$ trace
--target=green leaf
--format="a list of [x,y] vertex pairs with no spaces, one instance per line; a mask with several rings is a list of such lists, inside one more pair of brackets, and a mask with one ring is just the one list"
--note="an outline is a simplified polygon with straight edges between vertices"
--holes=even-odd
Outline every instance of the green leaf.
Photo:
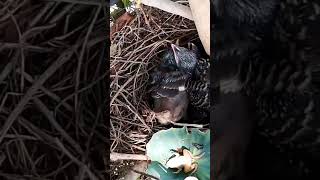
[[191,131],[192,137],[192,142],[196,142],[200,144],[203,144],[203,148],[200,152],[197,148],[193,148],[191,152],[192,152],[193,155],[197,155],[203,152],[205,153],[202,158],[198,160],[199,165],[198,170],[196,173],[197,178],[201,180],[211,179],[210,178],[210,132],[205,133],[200,131],[197,129],[192,129],[192,133]]
[[131,3],[130,0],[122,0],[123,3],[125,8],[126,8],[130,7]]
[[190,133],[186,127],[182,128],[173,128],[166,130],[162,130],[154,134],[151,139],[148,143],[146,147],[147,155],[153,162],[148,168],[147,173],[153,175],[157,177],[167,177],[160,180],[173,179],[182,180],[189,174],[185,174],[182,170],[180,173],[176,174],[166,167],[166,163],[168,159],[173,155],[170,149],[175,149],[180,148],[183,146],[189,149],[191,153],[195,156],[204,153],[202,157],[198,160],[195,161],[198,163],[198,168],[194,175],[200,180],[205,180],[210,179],[210,131],[202,132],[197,129],[192,129]]

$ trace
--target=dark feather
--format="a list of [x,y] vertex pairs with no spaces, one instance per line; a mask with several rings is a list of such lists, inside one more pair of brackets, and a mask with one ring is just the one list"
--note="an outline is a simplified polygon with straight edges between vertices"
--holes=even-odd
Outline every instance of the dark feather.
[[[254,101],[254,109],[257,114],[255,125],[257,133],[265,137],[271,145],[283,151],[292,166],[303,171],[297,178],[304,179],[313,175],[320,177],[317,165],[320,161],[320,98],[319,94],[320,66],[320,37],[319,33],[320,27],[320,14],[318,2],[311,0],[285,0],[281,1],[267,0],[256,1],[252,0],[216,0],[214,4],[214,26],[215,30],[213,45],[215,52],[214,56],[216,64],[212,64],[216,69],[211,80],[218,86],[226,82],[237,82],[237,92],[245,94]],[[224,87],[222,94],[229,91],[236,85]],[[218,116],[216,120],[224,118]]]

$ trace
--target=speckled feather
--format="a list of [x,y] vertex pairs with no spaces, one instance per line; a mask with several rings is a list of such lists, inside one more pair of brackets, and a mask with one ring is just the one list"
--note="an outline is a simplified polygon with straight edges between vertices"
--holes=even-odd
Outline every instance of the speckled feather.
[[281,9],[278,20],[275,27],[278,33],[274,33],[274,39],[278,40],[275,46],[275,54],[279,54],[278,60],[265,59],[257,57],[253,58],[248,65],[246,80],[244,81],[248,95],[256,97],[256,102],[259,118],[258,124],[259,130],[264,136],[268,137],[269,141],[283,151],[290,152],[291,163],[296,166],[302,166],[305,173],[317,173],[313,167],[312,171],[312,164],[320,161],[320,126],[319,115],[320,111],[319,96],[319,68],[320,63],[319,54],[319,38],[314,39],[317,35],[311,31],[319,30],[320,26],[314,25],[316,22],[320,24],[319,15],[319,5],[313,1],[303,1],[294,0],[281,3]]
[[190,104],[194,107],[202,109],[208,111],[210,107],[209,90],[209,82],[207,81],[190,81],[190,80],[186,82],[187,92],[188,92]]
[[189,75],[186,73],[180,71],[164,72],[160,71],[156,71],[151,75],[152,79],[151,83],[152,87],[150,91],[152,92],[152,97],[156,98],[159,97],[171,97],[175,96],[180,92],[179,87],[185,87],[185,82],[186,84],[187,79],[189,79]]
[[[152,87],[152,95],[154,98],[165,97],[173,97],[180,93],[182,91],[181,86],[188,94],[189,100],[191,105],[197,108],[208,109],[210,105],[209,106],[209,102],[208,81],[203,81],[197,80],[199,81],[191,80],[191,79],[188,75],[182,72],[176,71],[171,72],[163,74],[162,72],[162,77],[159,81],[155,83],[156,85]],[[180,86],[180,91],[179,89]]]
[[[215,51],[214,60],[218,62],[216,67],[220,69],[225,66],[229,66],[227,71],[214,72],[217,82],[224,81],[239,81],[236,90],[243,92],[254,99],[257,113],[257,131],[264,136],[275,146],[286,153],[292,166],[299,166],[305,177],[313,173],[318,174],[317,167],[312,168],[312,164],[320,161],[320,98],[319,94],[320,86],[320,59],[320,37],[319,33],[320,25],[319,21],[320,7],[315,0],[282,0],[279,5],[274,1],[255,1],[273,4],[277,6],[261,9],[265,6],[260,6],[257,17],[251,16],[249,12],[254,12],[254,8],[249,8],[244,4],[256,3],[250,0],[241,0],[236,3],[232,0],[218,0],[213,2],[217,11],[214,28],[216,29],[214,45]],[[224,169],[223,175],[215,179],[223,179],[224,175],[232,176],[232,169]],[[259,21],[260,15],[265,17],[265,21]],[[232,12],[239,15],[238,19],[234,16]],[[225,90],[234,87],[227,85]],[[219,66],[220,61],[225,61]],[[270,13],[262,13],[269,10]],[[270,23],[274,25],[265,26]]]
[[176,55],[179,60],[178,65],[175,59],[175,57],[173,47],[169,48],[167,48],[165,52],[163,54],[161,60],[162,58],[162,64],[161,62],[160,67],[165,68],[170,68],[182,71],[191,74],[189,75],[193,75],[197,64],[198,54],[197,49],[190,49],[176,45],[173,46],[177,48],[176,51],[175,49]]
[[313,163],[320,161],[320,126],[319,115],[320,111],[319,102],[319,80],[317,83],[320,60],[313,57],[317,51],[315,48],[319,48],[319,43],[312,39],[312,33],[308,34],[310,28],[320,28],[312,25],[314,20],[319,19],[318,5],[314,2],[310,1],[296,1],[290,1],[282,2],[279,17],[276,22],[274,33],[273,51],[277,56],[272,59],[264,54],[251,57],[241,65],[242,70],[240,75],[244,86],[244,90],[250,96],[256,99],[256,105],[258,116],[258,131],[263,135],[267,137],[270,142],[282,151],[290,152],[289,155],[290,163],[294,166],[299,166],[304,171],[305,175],[310,174],[318,174],[314,167],[312,167]]

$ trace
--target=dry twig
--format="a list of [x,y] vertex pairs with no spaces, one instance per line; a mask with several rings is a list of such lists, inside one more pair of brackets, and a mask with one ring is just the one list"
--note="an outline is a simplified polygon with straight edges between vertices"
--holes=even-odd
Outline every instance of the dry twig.
[[[97,157],[98,153],[101,152],[101,144],[106,145],[106,133],[105,128],[100,121],[105,119],[102,115],[104,108],[102,104],[106,102],[100,87],[105,83],[106,71],[101,72],[102,63],[106,58],[105,53],[101,51],[107,39],[105,32],[106,21],[101,8],[106,5],[98,1],[85,4],[78,0],[65,0],[62,4],[59,0],[34,2],[30,0],[0,1],[0,25],[1,31],[0,56],[2,60],[0,66],[0,167],[1,171],[0,178],[21,179],[68,179],[77,177],[91,179],[103,179],[102,173],[105,169],[96,164],[102,163],[101,156]],[[86,17],[82,14],[93,14]],[[79,113],[76,119],[75,110]],[[74,72],[81,74],[77,76]]]

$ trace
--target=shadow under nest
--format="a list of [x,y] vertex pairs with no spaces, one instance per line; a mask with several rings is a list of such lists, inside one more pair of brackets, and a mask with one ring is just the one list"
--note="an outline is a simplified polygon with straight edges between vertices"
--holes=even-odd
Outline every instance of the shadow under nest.
[[[131,22],[113,35],[111,42],[110,76],[111,80],[110,89],[110,132],[111,144],[110,151],[121,153],[145,154],[145,146],[153,134],[158,131],[164,129],[168,129],[169,126],[160,125],[155,118],[155,114],[152,110],[152,101],[151,97],[148,93],[149,74],[158,66],[161,60],[162,52],[167,48],[169,43],[174,43],[178,40],[180,46],[186,46],[188,42],[192,42],[198,46],[201,54],[205,53],[200,41],[193,21],[154,8],[144,7],[144,13],[138,12]],[[114,163],[110,165],[112,174],[116,179],[121,173],[118,167],[123,166]]]

